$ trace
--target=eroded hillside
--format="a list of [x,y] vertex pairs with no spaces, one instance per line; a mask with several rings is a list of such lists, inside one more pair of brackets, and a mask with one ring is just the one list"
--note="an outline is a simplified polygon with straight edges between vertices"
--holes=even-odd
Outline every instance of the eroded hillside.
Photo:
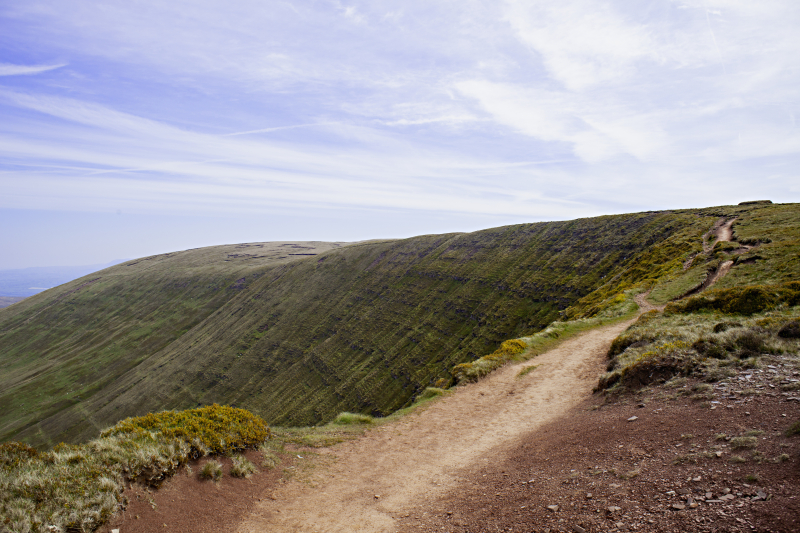
[[[340,247],[315,243],[315,256],[255,258],[249,249],[210,253],[210,249],[184,252],[114,267],[26,300],[0,313],[0,368],[4,385],[0,402],[8,407],[0,416],[0,439],[26,440],[38,444],[86,438],[123,417],[166,408],[183,408],[216,402],[245,406],[273,423],[309,425],[328,420],[344,409],[384,415],[406,404],[415,392],[439,380],[449,380],[452,366],[492,351],[503,340],[539,330],[560,315],[588,316],[608,307],[624,290],[645,284],[685,283],[686,265],[707,270],[719,267],[713,261],[744,252],[731,249],[703,252],[704,237],[719,219],[738,217],[732,231],[744,234],[753,248],[725,277],[726,284],[760,276],[778,282],[796,279],[800,265],[786,261],[785,251],[797,246],[797,236],[780,229],[798,222],[798,207],[761,205],[689,211],[646,213],[504,227],[468,234],[432,235],[396,241],[377,241]],[[764,264],[778,261],[781,268],[763,269]]]

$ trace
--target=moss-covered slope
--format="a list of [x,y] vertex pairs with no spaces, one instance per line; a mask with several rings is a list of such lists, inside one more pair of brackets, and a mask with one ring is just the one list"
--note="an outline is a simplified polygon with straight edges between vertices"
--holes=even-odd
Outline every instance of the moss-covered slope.
[[[198,250],[162,258],[144,273],[116,267],[61,287],[0,312],[0,370],[4,385],[0,401],[9,408],[0,415],[0,440],[22,439],[39,444],[87,438],[121,418],[166,408],[186,408],[217,402],[248,408],[274,424],[316,424],[347,410],[384,415],[406,404],[416,392],[440,378],[449,379],[452,366],[493,351],[504,340],[537,331],[559,316],[591,316],[616,298],[621,290],[681,275],[685,261],[702,250],[702,237],[722,216],[758,213],[771,220],[784,216],[798,218],[797,206],[756,206],[693,211],[646,213],[504,227],[467,234],[431,235],[402,240],[354,244],[295,261],[233,258]],[[192,267],[177,262],[203,253]]]

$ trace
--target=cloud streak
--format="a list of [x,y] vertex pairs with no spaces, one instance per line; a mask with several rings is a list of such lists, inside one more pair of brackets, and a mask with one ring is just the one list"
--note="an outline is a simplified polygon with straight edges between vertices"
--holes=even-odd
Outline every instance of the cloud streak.
[[171,2],[109,0],[101,11],[92,0],[35,0],[0,9],[0,20],[10,39],[31,51],[0,65],[0,176],[5,192],[2,207],[104,209],[110,202],[160,213],[168,204],[199,213],[325,205],[328,209],[380,208],[427,212],[511,216],[524,220],[671,207],[774,195],[777,201],[799,201],[796,184],[800,145],[795,117],[798,112],[800,6],[790,1],[689,0],[678,2],[471,0],[460,3],[404,2],[331,1],[312,4],[175,0]]
[[66,66],[66,63],[53,65],[20,65],[4,63],[0,63],[0,76],[33,75],[57,69]]

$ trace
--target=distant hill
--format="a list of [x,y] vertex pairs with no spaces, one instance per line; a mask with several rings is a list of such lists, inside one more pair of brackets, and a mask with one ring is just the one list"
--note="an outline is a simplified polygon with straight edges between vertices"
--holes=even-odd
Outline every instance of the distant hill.
[[35,267],[20,269],[0,270],[0,297],[17,297],[24,298],[63,284],[91,273],[117,264],[123,261],[114,261],[109,263],[103,264],[77,266]]
[[[655,286],[663,296],[675,293],[728,257],[737,259],[720,285],[743,283],[776,283],[800,278],[800,206],[775,204],[642,213],[502,227],[466,234],[425,235],[408,239],[354,243],[254,243],[196,249],[128,261],[49,290],[0,311],[0,440],[22,440],[41,445],[82,440],[124,417],[163,409],[184,408],[218,402],[247,408],[277,425],[310,425],[327,421],[344,410],[385,415],[408,403],[422,388],[441,380],[448,383],[452,366],[492,352],[502,341],[540,330],[556,319],[591,316],[627,298],[625,290]],[[704,236],[721,220],[735,217],[734,238],[752,246],[745,252],[733,246],[713,251],[708,263],[693,264],[693,257],[703,250]]]
[[0,308],[8,307],[8,306],[18,302],[24,299],[24,297],[16,297],[0,296]]

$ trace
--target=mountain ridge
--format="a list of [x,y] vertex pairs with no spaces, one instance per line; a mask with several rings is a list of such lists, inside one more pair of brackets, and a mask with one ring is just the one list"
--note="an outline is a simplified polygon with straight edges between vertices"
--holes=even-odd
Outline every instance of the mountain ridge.
[[[237,404],[265,417],[270,423],[308,425],[325,422],[344,409],[385,415],[405,405],[422,389],[439,381],[452,382],[450,368],[490,352],[506,339],[540,330],[556,319],[596,315],[637,286],[668,286],[682,281],[686,259],[703,251],[702,238],[721,217],[738,218],[733,231],[750,240],[773,221],[797,221],[796,205],[753,205],[607,216],[559,222],[514,225],[465,234],[426,235],[407,239],[332,245],[324,250],[295,249],[318,256],[290,256],[278,249],[272,262],[258,255],[265,245],[232,245],[212,262],[209,248],[141,258],[99,273],[100,279],[83,278],[0,311],[0,369],[8,385],[0,400],[11,408],[0,416],[0,440],[15,439],[42,445],[86,439],[121,418],[160,409],[185,408],[215,402]],[[743,262],[719,283],[740,280],[754,266]],[[787,243],[761,246],[759,261],[775,261],[767,252]],[[795,266],[773,278],[793,276]],[[710,268],[707,261],[691,267]]]

